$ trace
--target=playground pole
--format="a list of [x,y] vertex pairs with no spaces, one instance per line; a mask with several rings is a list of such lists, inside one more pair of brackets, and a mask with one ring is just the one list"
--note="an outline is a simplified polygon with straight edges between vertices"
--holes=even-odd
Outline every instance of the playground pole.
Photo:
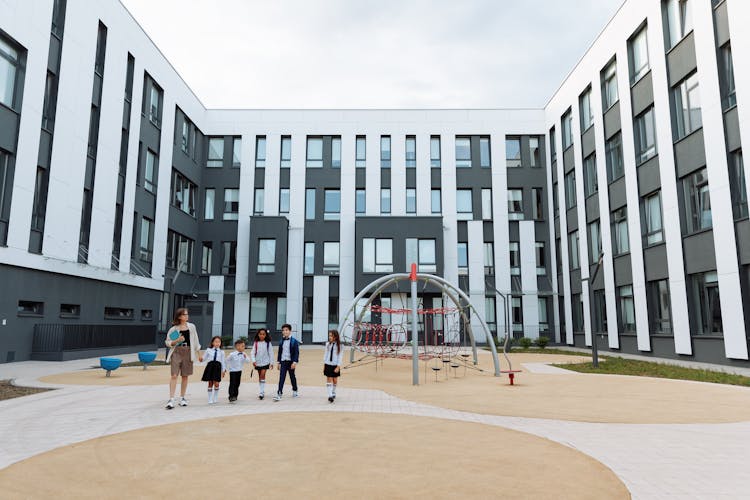
[[411,312],[412,334],[412,357],[413,379],[413,385],[419,385],[419,369],[418,346],[418,322],[417,309],[418,305],[417,294],[417,267],[415,263],[411,263],[411,268],[410,278],[411,286]]

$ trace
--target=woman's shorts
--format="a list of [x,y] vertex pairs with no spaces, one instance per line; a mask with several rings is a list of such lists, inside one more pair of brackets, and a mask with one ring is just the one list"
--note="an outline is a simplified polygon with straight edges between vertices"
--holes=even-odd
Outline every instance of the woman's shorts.
[[170,359],[170,367],[172,376],[180,375],[186,377],[193,374],[193,363],[191,359],[190,346],[180,346],[175,348]]
[[339,377],[340,373],[335,372],[336,366],[332,365],[325,364],[324,367],[324,376],[334,378]]

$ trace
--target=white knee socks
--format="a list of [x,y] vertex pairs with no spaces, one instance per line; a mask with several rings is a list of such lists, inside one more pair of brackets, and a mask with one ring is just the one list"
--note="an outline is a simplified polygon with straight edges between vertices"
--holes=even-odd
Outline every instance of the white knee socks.
[[265,381],[260,381],[259,384],[259,391],[261,395],[264,395],[265,389]]
[[336,392],[337,384],[333,383],[332,386],[332,394],[330,394],[334,397],[336,396]]
[[333,384],[331,383],[326,383],[327,393],[328,393],[328,397],[332,397],[334,393],[333,388]]
[[219,389],[217,388],[209,388],[208,391],[208,403],[211,404],[215,403],[218,401],[218,397]]

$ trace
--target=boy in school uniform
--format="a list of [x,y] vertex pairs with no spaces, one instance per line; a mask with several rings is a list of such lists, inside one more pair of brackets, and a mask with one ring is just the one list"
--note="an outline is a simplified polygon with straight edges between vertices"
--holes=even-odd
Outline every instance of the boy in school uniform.
[[285,323],[282,327],[282,338],[278,350],[277,361],[280,372],[279,377],[279,383],[277,393],[274,397],[274,401],[280,401],[282,397],[283,389],[287,373],[289,373],[293,391],[293,397],[298,397],[298,387],[295,372],[299,358],[299,344],[298,340],[291,336],[291,325]]
[[251,362],[245,351],[246,345],[243,340],[236,340],[234,344],[235,350],[227,358],[227,362],[226,362],[230,377],[229,394],[229,402],[232,403],[236,402],[241,381],[243,365]]

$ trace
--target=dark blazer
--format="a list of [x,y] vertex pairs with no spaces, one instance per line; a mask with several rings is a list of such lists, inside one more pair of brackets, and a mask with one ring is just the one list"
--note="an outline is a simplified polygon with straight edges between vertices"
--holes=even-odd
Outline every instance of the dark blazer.
[[[292,362],[297,363],[299,362],[299,342],[293,335],[290,339],[290,353]],[[282,348],[284,340],[283,337],[279,343],[277,357],[277,362],[280,363],[282,355]]]

